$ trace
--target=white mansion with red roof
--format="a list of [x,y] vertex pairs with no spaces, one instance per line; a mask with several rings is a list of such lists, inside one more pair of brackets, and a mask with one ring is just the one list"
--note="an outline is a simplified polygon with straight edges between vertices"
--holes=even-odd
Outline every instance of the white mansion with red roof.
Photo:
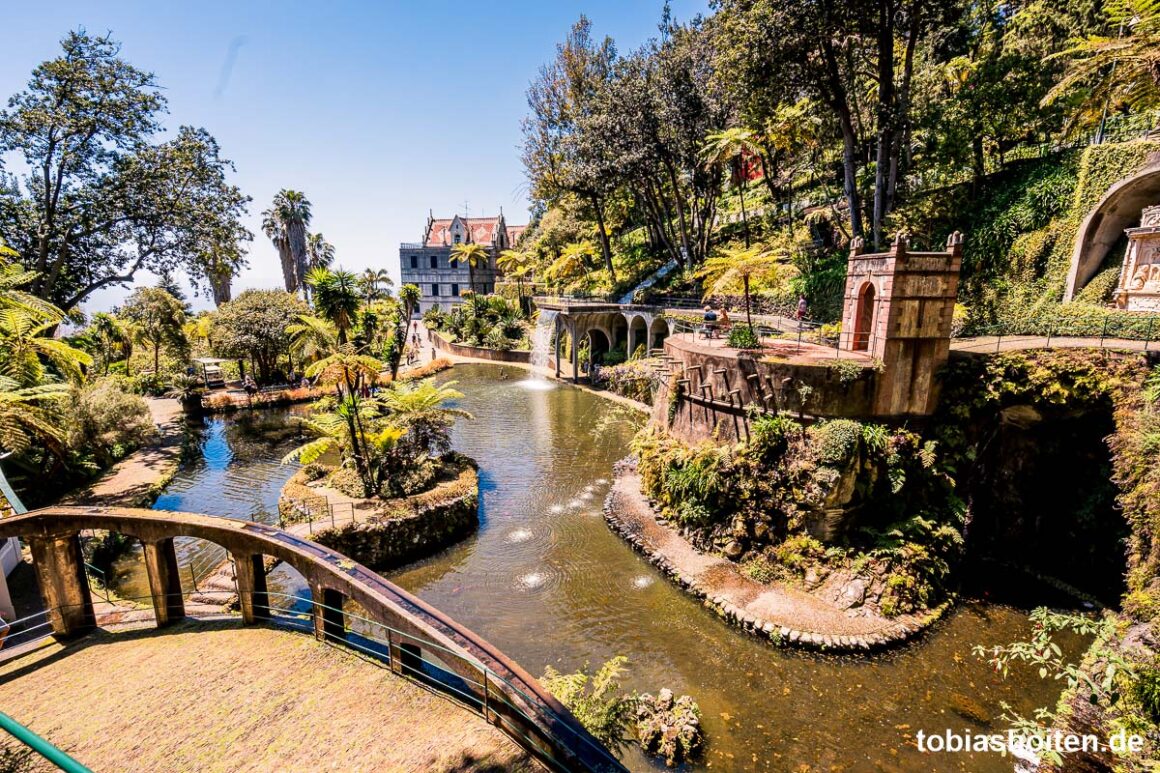
[[417,313],[421,314],[435,306],[447,311],[459,301],[461,293],[470,288],[470,273],[467,265],[460,265],[451,258],[451,251],[457,243],[476,243],[485,246],[490,254],[488,266],[475,268],[475,284],[478,292],[491,293],[500,274],[495,265],[495,258],[502,251],[515,245],[527,226],[508,226],[502,213],[497,216],[472,218],[457,216],[447,219],[437,219],[429,214],[422,241],[417,243],[401,243],[399,252],[402,284],[415,284],[420,288],[422,295]]

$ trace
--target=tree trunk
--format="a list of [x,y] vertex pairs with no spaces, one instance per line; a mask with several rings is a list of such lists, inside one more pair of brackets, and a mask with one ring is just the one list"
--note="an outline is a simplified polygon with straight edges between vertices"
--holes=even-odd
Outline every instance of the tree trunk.
[[469,259],[468,263],[469,273],[469,283],[471,287],[472,292],[476,292],[475,279],[475,272],[474,265]]
[[889,2],[879,2],[877,53],[878,102],[876,120],[877,145],[875,167],[874,198],[872,220],[872,238],[876,250],[881,249],[884,223],[887,212],[887,193],[890,168],[893,157],[892,149],[895,130],[896,114],[894,68],[893,4]]
[[985,167],[984,140],[980,133],[976,133],[972,140],[972,161],[974,182],[975,190],[977,191],[985,176]]
[[304,287],[304,281],[307,269],[307,252],[305,224],[298,222],[292,222],[287,229],[290,249],[295,276],[295,286],[294,291]]
[[745,276],[743,279],[743,286],[745,301],[746,318],[748,327],[752,330],[752,324],[750,306],[750,296],[749,277]]
[[773,151],[769,151],[763,146],[759,151],[758,156],[761,169],[763,182],[768,190],[772,204],[776,207],[779,203],[780,199],[780,195],[776,181],[774,179],[776,164]]
[[678,215],[680,228],[680,237],[686,260],[690,265],[696,263],[696,257],[690,247],[687,218],[684,205],[683,197],[676,172],[670,160],[665,159],[665,166],[669,176]]
[[898,182],[903,164],[904,152],[909,166],[911,81],[914,67],[914,56],[921,26],[921,5],[916,5],[911,14],[911,20],[903,62],[903,71],[896,101],[895,121],[891,159],[886,191],[885,212],[888,214],[894,210],[897,194]]
[[279,254],[284,280],[284,285],[287,292],[294,293],[297,289],[297,278],[292,255],[287,242],[284,240],[276,245]]
[[603,205],[598,195],[592,194],[590,198],[594,211],[596,219],[600,245],[603,260],[605,267],[609,273],[612,284],[615,284],[616,280],[615,270],[613,264],[609,238],[605,227],[603,209]]
[[746,207],[745,204],[745,191],[744,168],[739,159],[739,167],[737,176],[738,182],[737,186],[739,194],[741,213],[742,213],[744,242],[747,249],[750,247],[750,235],[748,227]]
[[851,236],[860,236],[864,233],[860,209],[860,198],[857,186],[857,157],[858,137],[846,90],[842,82],[836,54],[830,41],[822,39],[823,63],[825,71],[823,91],[826,100],[837,115],[843,138],[844,191],[848,206]]

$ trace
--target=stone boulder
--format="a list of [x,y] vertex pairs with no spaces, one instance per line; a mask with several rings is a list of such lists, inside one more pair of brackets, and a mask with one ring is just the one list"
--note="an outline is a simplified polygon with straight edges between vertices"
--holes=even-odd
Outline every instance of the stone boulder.
[[684,695],[676,699],[670,689],[662,689],[655,697],[647,693],[639,696],[636,711],[636,735],[642,747],[647,753],[662,757],[668,767],[674,767],[697,756],[703,743],[699,708],[691,696]]

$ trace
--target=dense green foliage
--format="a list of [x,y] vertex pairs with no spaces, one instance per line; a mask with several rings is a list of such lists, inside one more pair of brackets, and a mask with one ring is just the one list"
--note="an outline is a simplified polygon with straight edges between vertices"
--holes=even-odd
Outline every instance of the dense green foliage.
[[[1021,244],[1071,210],[1086,211],[1093,201],[1073,194],[1077,185],[1103,192],[1105,175],[1078,173],[1072,145],[1092,133],[1117,141],[1138,138],[1155,120],[1157,70],[1149,52],[1160,17],[1154,2],[1023,2],[999,7],[948,0],[932,3],[846,3],[838,7],[782,4],[765,0],[719,0],[708,17],[679,25],[666,12],[658,39],[625,55],[581,17],[530,86],[523,157],[536,207],[523,247],[537,262],[537,277],[570,291],[611,292],[669,259],[681,268],[648,292],[713,292],[697,275],[702,263],[741,245],[776,254],[786,274],[755,293],[792,306],[800,294],[808,300],[811,319],[836,320],[847,241],[864,234],[872,247],[886,247],[890,231],[907,230],[923,248],[938,248],[955,229],[967,234],[962,291],[975,324],[1025,326],[1026,319],[1006,317],[1030,306],[1036,326],[1050,325],[1035,301],[1054,306],[1059,301],[1058,251],[1068,235]],[[1109,272],[1082,300],[1099,304],[1111,280]],[[1086,156],[1116,155],[1095,144]],[[736,311],[749,293],[725,301]],[[1053,260],[1036,249],[1046,240]]]
[[[665,514],[684,528],[694,544],[741,561],[748,576],[765,581],[779,577],[797,582],[810,573],[820,578],[837,571],[877,581],[877,605],[884,614],[893,615],[926,608],[945,598],[949,574],[961,551],[962,506],[937,463],[934,446],[913,433],[850,420],[831,420],[805,428],[779,415],[752,418],[749,442],[724,448],[708,442],[691,448],[656,428],[646,428],[633,441],[643,488]],[[828,536],[826,547],[810,535],[826,530],[827,513],[836,507],[847,511],[840,529]]]
[[499,350],[530,349],[529,327],[519,303],[497,295],[484,295],[468,292],[464,294],[464,303],[445,313],[435,307],[424,314],[424,323],[430,328],[449,334],[453,341],[460,342],[468,345]]
[[169,141],[156,142],[166,101],[154,77],[119,58],[120,45],[108,37],[96,37],[81,30],[64,36],[61,55],[36,67],[25,90],[13,96],[0,116],[0,155],[12,153],[27,165],[26,175],[5,177],[0,188],[0,235],[16,249],[36,275],[29,283],[29,291],[70,311],[99,289],[131,282],[141,268],[162,275],[182,270],[196,283],[226,284],[244,264],[241,244],[252,237],[240,223],[250,199],[225,180],[233,165],[220,156],[217,143],[205,130],[181,126]]
[[210,347],[215,356],[251,360],[257,364],[259,381],[264,384],[273,381],[277,363],[290,346],[291,339],[286,329],[308,310],[306,304],[292,294],[278,290],[247,290],[234,299],[222,305],[211,317]]
[[563,674],[548,665],[541,680],[545,688],[564,704],[589,732],[608,748],[617,753],[627,742],[637,698],[620,692],[619,678],[624,674],[627,657],[617,656],[602,665],[595,674],[590,674],[587,664],[577,672]]

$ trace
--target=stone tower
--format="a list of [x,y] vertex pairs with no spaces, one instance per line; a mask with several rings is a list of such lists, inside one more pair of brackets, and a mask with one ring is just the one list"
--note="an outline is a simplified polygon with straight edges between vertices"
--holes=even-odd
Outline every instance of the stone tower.
[[905,234],[900,233],[886,253],[863,254],[864,244],[860,237],[852,240],[847,272],[842,323],[841,349],[866,353],[882,362],[882,370],[876,380],[874,414],[882,416],[927,415],[933,412],[937,399],[936,373],[948,360],[953,312],[961,266],[962,235],[956,232],[949,237],[944,252],[910,252]]

